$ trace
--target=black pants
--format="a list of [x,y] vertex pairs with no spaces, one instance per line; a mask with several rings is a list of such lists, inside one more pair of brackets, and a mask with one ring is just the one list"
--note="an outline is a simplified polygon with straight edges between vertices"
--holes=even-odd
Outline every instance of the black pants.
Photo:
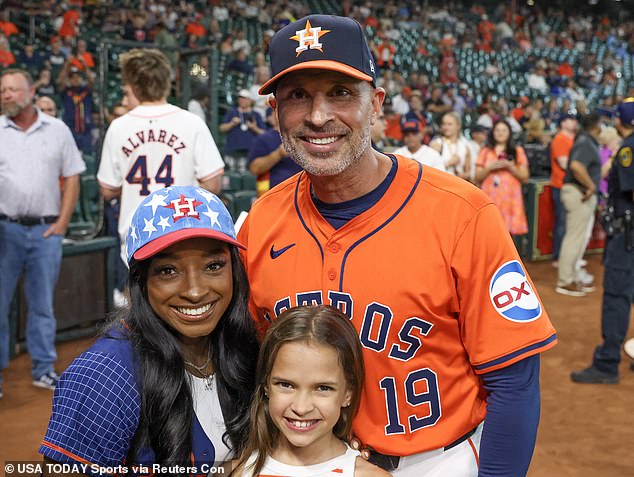
[[603,343],[595,349],[593,364],[598,370],[618,376],[618,368],[621,358],[621,348],[625,339],[629,326],[632,300],[634,295],[634,250],[628,252],[625,248],[624,233],[618,233],[607,239],[605,249],[604,272],[604,288],[602,306],[602,329]]

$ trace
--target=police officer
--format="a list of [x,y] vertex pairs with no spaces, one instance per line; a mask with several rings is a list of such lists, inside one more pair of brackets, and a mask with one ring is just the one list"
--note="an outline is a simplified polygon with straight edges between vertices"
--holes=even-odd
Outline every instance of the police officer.
[[604,266],[604,289],[602,307],[602,329],[603,343],[595,349],[592,365],[584,370],[571,373],[572,382],[583,383],[617,384],[619,379],[618,368],[621,357],[621,347],[625,339],[629,325],[631,304],[634,293],[634,248],[632,226],[632,217],[634,213],[634,166],[633,161],[634,139],[634,96],[624,100],[617,108],[616,126],[624,140],[614,160],[608,179],[609,206],[614,212],[607,228],[608,236],[606,243]]

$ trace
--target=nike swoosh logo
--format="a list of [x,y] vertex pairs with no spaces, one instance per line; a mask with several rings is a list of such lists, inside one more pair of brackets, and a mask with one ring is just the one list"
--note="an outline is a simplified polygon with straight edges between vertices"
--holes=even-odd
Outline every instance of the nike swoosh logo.
[[296,245],[295,243],[289,245],[278,250],[274,250],[274,245],[272,245],[270,251],[270,255],[272,259],[276,259],[280,256],[285,252]]

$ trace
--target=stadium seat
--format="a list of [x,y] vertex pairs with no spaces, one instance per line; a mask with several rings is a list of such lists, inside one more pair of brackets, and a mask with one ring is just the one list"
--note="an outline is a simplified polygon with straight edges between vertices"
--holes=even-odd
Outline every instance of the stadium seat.
[[234,200],[233,209],[234,214],[233,215],[234,219],[239,216],[240,212],[244,211],[248,212],[251,206],[257,197],[256,190],[244,190],[233,193]]
[[234,192],[239,191],[243,189],[242,180],[243,173],[236,171],[228,171],[226,170],[223,175],[222,180],[222,192]]
[[94,154],[86,153],[82,153],[82,157],[86,165],[86,170],[85,174],[94,175],[97,173],[97,162],[95,158]]
[[81,177],[80,199],[82,215],[85,221],[91,223],[96,224],[99,220],[99,216],[101,207],[101,203],[103,200],[102,196],[100,195],[98,181],[94,175],[85,175]]
[[257,190],[256,189],[256,178],[253,174],[248,171],[246,171],[242,173],[242,190],[253,191]]

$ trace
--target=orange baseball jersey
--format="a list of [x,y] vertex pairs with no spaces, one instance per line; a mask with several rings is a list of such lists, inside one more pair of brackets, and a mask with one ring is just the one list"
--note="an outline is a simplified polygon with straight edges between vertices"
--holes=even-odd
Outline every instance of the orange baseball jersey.
[[397,173],[387,193],[372,207],[336,230],[320,215],[312,202],[308,177],[304,172],[295,175],[256,201],[238,237],[248,247],[243,256],[250,280],[252,311],[261,324],[293,306],[323,303],[338,307],[349,316],[358,331],[364,352],[366,379],[360,411],[355,420],[354,433],[365,443],[383,454],[409,455],[446,446],[478,425],[485,418],[485,394],[477,374],[499,369],[556,345],[556,333],[521,262],[496,206],[480,190],[463,180],[397,155]]
[[574,142],[574,138],[561,131],[556,134],[551,143],[550,155],[551,165],[551,185],[560,189],[563,185],[564,178],[566,173],[566,169],[560,166],[557,158],[564,156],[568,158]]

